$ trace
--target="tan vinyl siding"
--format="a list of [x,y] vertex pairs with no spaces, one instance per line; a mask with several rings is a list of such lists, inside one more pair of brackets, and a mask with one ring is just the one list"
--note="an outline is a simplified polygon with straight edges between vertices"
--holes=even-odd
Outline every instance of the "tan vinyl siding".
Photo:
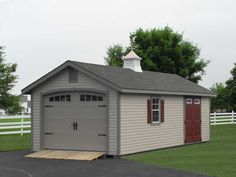
[[201,122],[202,120],[201,127],[201,137],[203,142],[205,141],[209,141],[210,137],[210,124],[209,120],[210,114],[210,101],[209,97],[202,97],[201,102]]
[[147,124],[147,100],[151,96],[143,95],[136,95],[122,94],[120,98],[120,118],[121,116],[120,125],[120,149],[121,155],[156,149],[163,148],[180,145],[184,144],[184,124],[183,117],[184,109],[183,96],[163,96],[160,98],[165,100],[165,106],[164,110],[165,114],[165,122],[161,124],[157,125],[153,125]]
[[65,69],[35,89],[34,89],[32,93],[33,107],[32,118],[34,119],[32,124],[33,128],[32,136],[33,144],[33,151],[37,151],[41,149],[42,144],[40,135],[40,131],[41,125],[40,127],[41,109],[41,93],[54,90],[61,89],[77,88],[82,89],[80,88],[91,89],[96,89],[106,91],[110,92],[109,93],[109,103],[108,107],[109,107],[108,116],[110,120],[108,120],[109,124],[109,145],[108,149],[110,150],[109,153],[112,154],[116,155],[117,153],[117,92],[80,72],[79,71],[78,79],[78,83],[69,83],[68,69]]

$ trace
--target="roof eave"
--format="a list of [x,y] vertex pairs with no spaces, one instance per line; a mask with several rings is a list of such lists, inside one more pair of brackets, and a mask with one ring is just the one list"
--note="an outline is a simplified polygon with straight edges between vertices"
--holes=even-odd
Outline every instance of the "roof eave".
[[55,75],[56,74],[65,68],[69,66],[70,66],[70,61],[67,61],[65,62],[59,66],[48,73],[44,75],[32,83],[21,90],[22,94],[31,94],[31,92],[35,87],[39,86],[39,85]]
[[118,91],[122,90],[121,89],[120,87],[114,84],[113,83],[106,80],[101,77],[97,76],[92,72],[91,72],[80,66],[75,64],[72,62],[68,60],[50,72],[46,74],[40,78],[23,89],[21,90],[22,94],[31,94],[32,90],[52,77],[64,69],[68,67],[71,67],[80,71],[81,72],[86,74],[94,79],[99,81],[108,86]]
[[148,90],[144,90],[130,89],[121,89],[121,93],[132,93],[136,94],[134,93],[141,94],[153,94],[168,95],[175,95],[190,96],[199,96],[210,97],[214,97],[217,95],[214,93],[205,93],[183,92],[179,92],[163,91]]

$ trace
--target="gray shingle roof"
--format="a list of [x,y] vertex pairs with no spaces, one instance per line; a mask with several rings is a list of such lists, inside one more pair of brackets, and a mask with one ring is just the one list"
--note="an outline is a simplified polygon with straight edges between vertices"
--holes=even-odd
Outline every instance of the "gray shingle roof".
[[175,74],[156,72],[145,71],[141,72],[135,72],[131,70],[118,67],[99,65],[95,64],[91,64],[73,61],[70,62],[85,69],[86,70],[119,87],[122,89],[143,90],[155,91],[172,92],[180,92],[191,93],[208,94],[213,95],[215,94],[211,91],[190,81],[179,76]]

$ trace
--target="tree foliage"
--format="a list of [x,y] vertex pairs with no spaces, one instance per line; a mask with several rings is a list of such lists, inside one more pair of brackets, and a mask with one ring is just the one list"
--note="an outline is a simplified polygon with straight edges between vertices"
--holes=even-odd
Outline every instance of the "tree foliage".
[[11,114],[15,114],[20,112],[22,109],[21,105],[20,104],[20,97],[15,95],[13,95],[12,96],[11,91],[15,84],[17,79],[17,75],[15,75],[17,65],[16,64],[12,64],[6,63],[5,59],[4,48],[2,47],[0,47],[0,109],[4,109],[7,113]]
[[216,97],[211,99],[211,106],[213,111],[218,110],[225,110],[229,111],[233,110],[236,111],[236,63],[235,63],[233,68],[231,71],[231,73],[232,77],[225,82],[225,85],[221,83],[217,83],[212,86],[211,90],[215,92],[217,95]]
[[230,103],[231,109],[235,110],[236,112],[236,63],[234,63],[234,66],[232,70],[231,69],[231,73],[232,77],[228,80],[226,82],[226,88],[229,96],[228,97],[228,102]]
[[122,57],[126,55],[128,52],[128,48],[126,48],[119,44],[114,44],[116,45],[113,45],[107,48],[106,57],[104,57],[105,59],[106,64],[110,66],[117,66],[122,67],[123,65]]
[[217,94],[217,97],[213,97],[211,100],[211,110],[214,111],[219,111],[217,110],[223,111],[228,109],[229,108],[228,97],[228,93],[226,87],[223,83],[218,83],[214,84],[211,88],[211,90]]
[[[200,49],[195,45],[191,42],[187,41],[183,39],[183,34],[173,31],[169,26],[159,29],[153,28],[155,29],[147,30],[139,29],[130,34],[130,46],[127,48],[122,47],[121,45],[115,45],[108,48],[107,55],[105,59],[108,65],[118,66],[122,66],[122,60],[120,60],[120,56],[114,54],[114,52],[123,51],[123,53],[121,52],[118,54],[123,54],[128,49],[132,48],[142,59],[141,64],[143,69],[146,70],[170,73],[175,73],[179,75],[196,83],[200,80],[205,67],[207,66],[208,62],[203,59],[199,57],[200,53]],[[115,55],[117,57],[112,57]]]

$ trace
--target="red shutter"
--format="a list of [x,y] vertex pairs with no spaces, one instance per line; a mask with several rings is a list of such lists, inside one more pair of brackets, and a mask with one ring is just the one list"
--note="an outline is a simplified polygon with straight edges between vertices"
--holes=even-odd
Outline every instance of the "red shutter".
[[151,117],[152,113],[151,115],[152,108],[151,99],[148,99],[147,102],[147,123],[150,124],[151,122]]
[[161,116],[161,123],[165,122],[164,121],[164,100],[161,100],[161,114],[160,112]]

